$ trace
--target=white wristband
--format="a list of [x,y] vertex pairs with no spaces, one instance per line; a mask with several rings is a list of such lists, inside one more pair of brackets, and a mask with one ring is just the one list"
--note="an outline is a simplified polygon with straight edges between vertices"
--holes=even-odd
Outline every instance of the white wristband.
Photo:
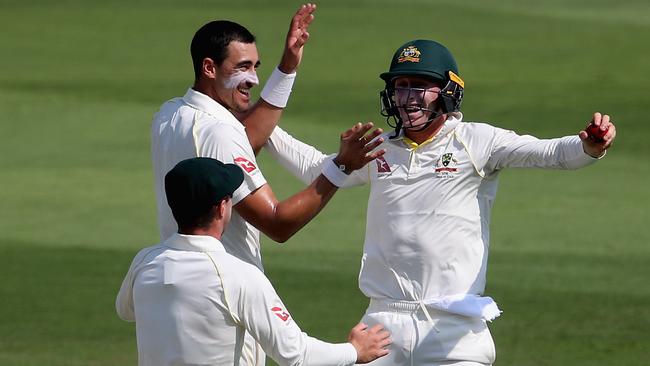
[[260,94],[260,97],[273,106],[280,108],[286,107],[296,75],[296,73],[286,74],[281,71],[276,67],[270,76]]
[[334,185],[338,187],[343,187],[350,176],[343,171],[334,163],[333,158],[327,158],[324,163],[322,170],[322,174]]

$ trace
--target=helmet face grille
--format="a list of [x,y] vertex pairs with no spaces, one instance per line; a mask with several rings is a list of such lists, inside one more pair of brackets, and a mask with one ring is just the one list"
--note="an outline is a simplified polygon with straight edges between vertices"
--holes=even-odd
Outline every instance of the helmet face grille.
[[[454,112],[459,112],[463,96],[463,81],[458,76],[454,74],[454,80],[450,77],[443,88],[438,93],[438,98],[432,106],[426,106],[424,100],[425,93],[435,91],[419,88],[411,88],[395,87],[393,83],[387,83],[386,88],[380,92],[381,115],[387,118],[388,125],[396,129],[396,135],[399,134],[399,130],[403,128],[408,129],[419,129],[426,128],[431,121],[442,114]],[[431,116],[425,122],[415,123],[411,117],[414,112],[431,112]]]
[[432,93],[439,94],[439,92],[429,89],[410,87],[393,87],[393,98],[395,102],[399,118],[401,119],[404,128],[419,128],[430,121],[430,118],[424,121],[421,117],[426,115],[427,111],[431,113],[430,117],[434,116],[437,108],[434,108],[439,104],[434,102],[430,105],[427,105],[425,97],[427,93]]

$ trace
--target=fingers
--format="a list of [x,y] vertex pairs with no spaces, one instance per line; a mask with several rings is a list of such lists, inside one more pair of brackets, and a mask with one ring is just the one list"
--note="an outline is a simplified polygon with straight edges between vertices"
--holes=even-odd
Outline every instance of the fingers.
[[365,145],[364,150],[366,153],[371,151],[373,150],[384,142],[384,138],[379,138],[377,139],[371,141],[373,142],[368,143]]
[[592,118],[591,123],[597,126],[600,126],[601,121],[602,117],[601,113],[597,112],[595,112]]
[[359,323],[351,330],[360,332],[366,330],[368,326],[366,324],[362,323]]
[[584,131],[580,131],[578,135],[581,140],[585,142],[589,139],[588,133],[587,132],[583,130]]
[[354,346],[357,351],[357,363],[367,363],[385,355],[389,354],[388,346],[392,343],[389,332],[385,330],[383,326],[379,324],[369,328],[364,323],[358,323],[352,330],[349,342]]
[[366,143],[367,143],[383,133],[383,129],[379,128],[378,128],[374,130],[369,134],[362,138],[363,139],[364,139]]
[[308,3],[302,5],[295,14],[292,19],[290,28],[290,32],[299,31],[299,30],[306,31],[309,26],[314,18],[313,12],[317,9],[315,4]]
[[605,150],[611,147],[616,135],[616,128],[609,115],[595,112],[589,124],[581,131],[577,134],[583,143],[583,148],[585,152],[593,157],[599,157],[603,155]]
[[387,352],[381,355],[389,353],[386,348],[393,342],[390,338],[390,333],[380,324],[378,324],[369,329],[368,331],[377,341],[377,345],[381,350],[381,352]]
[[369,122],[365,124],[359,123],[355,124],[355,125],[341,134],[341,140],[350,140],[354,141],[356,140],[360,140],[367,131],[368,131],[374,126],[372,122]]
[[609,147],[616,134],[616,128],[609,115],[596,112],[593,115],[592,119],[584,129],[577,134],[583,142],[591,143],[602,144]]
[[309,35],[310,36],[308,32],[304,31],[296,40],[292,46],[292,47],[297,48],[301,48],[306,44],[309,39]]
[[374,130],[367,135],[366,135],[374,126],[373,122],[369,122],[364,124],[358,123],[346,132],[346,137],[350,140],[357,140],[365,145],[383,133],[383,131],[380,127]]
[[[353,133],[350,135],[350,139],[359,140],[361,140],[366,133],[371,130],[374,126],[375,125],[371,122],[367,122],[369,123],[355,125]],[[356,126],[361,125],[358,127]]]
[[347,140],[352,138],[350,137],[358,131],[358,129],[362,127],[362,123],[358,123],[354,125],[354,126],[347,130],[342,133],[340,137],[342,141],[343,140]]
[[388,334],[388,333],[381,324],[376,324],[376,325],[370,328],[369,331],[371,333],[378,333],[376,334],[384,333]]

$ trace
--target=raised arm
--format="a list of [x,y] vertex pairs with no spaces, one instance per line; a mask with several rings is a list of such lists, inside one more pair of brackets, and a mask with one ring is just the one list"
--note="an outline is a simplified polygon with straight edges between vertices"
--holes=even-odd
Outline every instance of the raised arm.
[[287,35],[283,54],[280,63],[267,82],[258,101],[246,114],[237,116],[246,128],[246,134],[256,155],[266,142],[279,120],[290,93],[296,71],[301,61],[304,47],[309,38],[308,28],[314,18],[314,14],[317,5],[308,3],[301,6],[293,17]]
[[[322,209],[335,193],[338,187],[332,181],[321,174],[305,189],[283,201],[278,201],[269,185],[264,185],[250,194],[234,206],[235,210],[247,221],[272,239],[278,242],[283,242],[287,240],[314,217]],[[373,126],[371,122],[364,125],[358,124],[341,134],[340,150],[336,158],[338,165],[345,166],[346,170],[356,170],[364,167],[367,163],[384,154],[384,150],[371,151],[383,142],[382,138],[377,139],[370,143],[367,143],[382,133],[381,129],[377,129],[369,133]]]

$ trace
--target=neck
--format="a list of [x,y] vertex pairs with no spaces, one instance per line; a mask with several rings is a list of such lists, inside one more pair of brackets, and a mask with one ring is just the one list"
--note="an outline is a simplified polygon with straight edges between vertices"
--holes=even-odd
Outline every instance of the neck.
[[219,101],[216,91],[212,86],[211,83],[206,82],[204,79],[198,79],[200,80],[195,80],[195,82],[192,88],[192,89],[206,95],[223,105],[224,104]]
[[426,128],[422,130],[417,131],[410,129],[405,129],[404,132],[405,136],[416,143],[419,144],[435,136],[440,130],[444,124],[447,118],[447,114],[442,114],[433,120],[431,124]]
[[207,82],[203,79],[201,79],[196,81],[192,87],[192,89],[208,96],[214,100],[225,108],[229,111],[235,116],[237,120],[242,121],[246,116],[246,112],[238,112],[232,109],[218,97],[218,95],[212,84]]
[[207,228],[179,228],[178,233],[186,235],[193,235],[210,236],[220,240],[222,236],[224,229],[223,225],[219,223],[216,223]]

